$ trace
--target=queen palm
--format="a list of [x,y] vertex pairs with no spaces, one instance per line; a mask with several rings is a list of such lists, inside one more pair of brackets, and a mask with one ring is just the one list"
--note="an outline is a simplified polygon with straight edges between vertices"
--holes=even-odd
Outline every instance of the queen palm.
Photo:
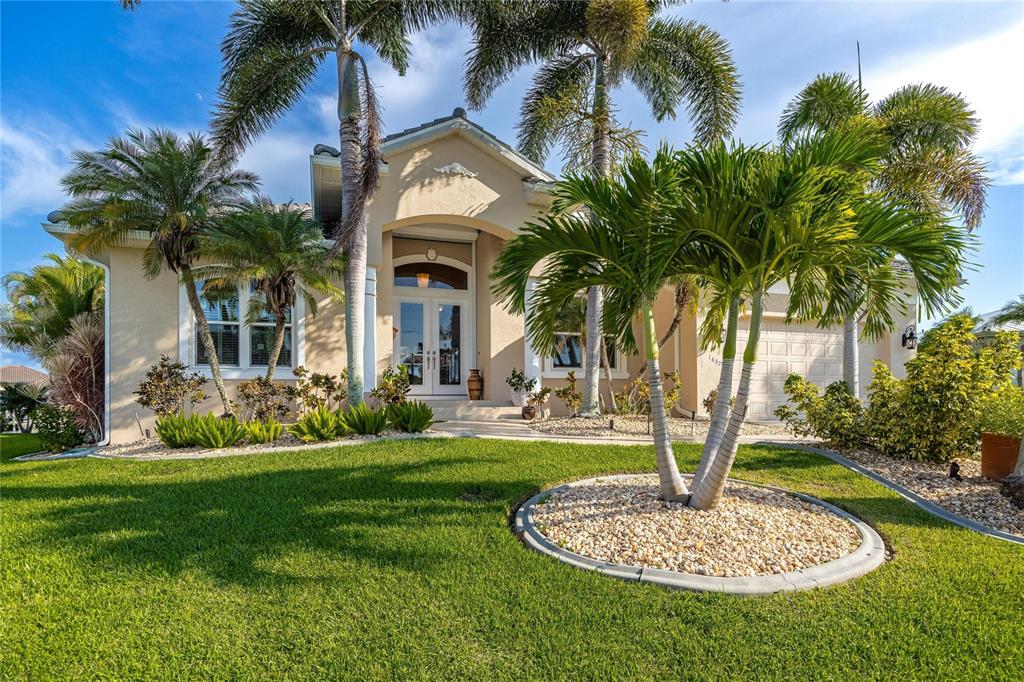
[[210,363],[211,374],[227,414],[233,411],[221,375],[218,355],[196,287],[193,266],[198,256],[198,238],[211,227],[217,213],[243,204],[244,193],[255,190],[258,180],[254,174],[234,169],[230,161],[217,156],[201,134],[189,134],[186,138],[164,130],[139,131],[130,129],[125,137],[112,139],[103,150],[92,152],[78,151],[73,154],[75,166],[62,180],[62,185],[73,198],[60,211],[62,217],[76,232],[69,241],[72,247],[84,252],[93,252],[124,244],[134,230],[147,233],[150,240],[143,253],[142,262],[145,275],[154,279],[165,268],[179,275]]
[[[780,137],[786,142],[805,131],[834,130],[865,119],[877,127],[885,139],[886,149],[879,162],[864,180],[870,191],[879,192],[910,207],[947,212],[971,229],[979,225],[983,216],[988,183],[983,165],[971,151],[978,129],[978,122],[969,106],[962,97],[942,87],[929,84],[916,84],[903,87],[872,105],[858,80],[844,73],[821,74],[803,89],[785,108],[779,126]],[[859,395],[858,323],[863,314],[868,281],[873,273],[851,274],[846,294],[852,310],[843,319],[844,339],[843,375],[848,391],[855,396]]]
[[363,53],[355,48],[359,43],[376,52],[380,59],[404,75],[410,61],[409,34],[430,24],[454,16],[454,2],[435,1],[397,2],[375,2],[371,0],[312,0],[304,2],[278,2],[274,0],[243,0],[231,18],[230,30],[222,45],[223,64],[218,108],[213,125],[215,140],[226,155],[234,154],[256,139],[301,98],[330,56],[335,60],[341,177],[341,219],[331,230],[336,251],[344,250],[347,255],[345,279],[345,328],[350,401],[361,402],[363,393],[364,306],[367,248],[367,227],[364,207],[378,183],[380,154],[380,125],[376,100]]
[[[532,269],[543,260],[546,265],[531,298],[531,313],[527,320],[527,335],[540,351],[554,352],[554,336],[566,304],[591,287],[602,286],[607,292],[603,314],[604,328],[615,331],[616,342],[626,350],[636,349],[632,323],[639,316],[647,367],[655,448],[662,498],[682,502],[689,493],[680,475],[669,442],[653,309],[656,297],[681,267],[689,245],[686,232],[677,229],[670,215],[682,192],[678,170],[668,150],[659,151],[650,165],[637,155],[624,163],[618,178],[573,174],[555,185],[553,209],[526,225],[520,234],[506,245],[492,272],[494,293],[513,313],[526,314],[526,284]],[[589,217],[572,210],[578,205],[587,208]]]
[[[731,266],[720,268],[724,285],[712,291],[711,309],[730,312],[728,339],[735,344],[735,306],[737,293],[749,304],[749,326],[736,400],[719,443],[702,458],[690,505],[703,510],[717,506],[733,463],[747,409],[751,379],[756,362],[765,297],[771,286],[785,282],[789,289],[787,319],[817,319],[828,315],[835,298],[831,291],[846,287],[845,272],[870,269],[880,274],[869,283],[868,331],[874,335],[893,325],[890,309],[907,302],[897,276],[889,266],[896,255],[903,256],[915,276],[922,303],[931,313],[950,299],[968,240],[963,229],[942,224],[933,211],[909,209],[883,196],[844,197],[833,191],[832,179],[853,169],[870,167],[882,151],[876,136],[862,127],[803,137],[787,148],[754,152],[738,147],[724,155],[721,149],[692,148],[680,155],[683,182],[690,190],[692,210],[682,214],[684,229],[717,243]],[[742,173],[730,172],[731,159],[749,157]],[[708,189],[700,178],[721,178]]]
[[0,322],[0,342],[11,348],[24,351],[41,361],[52,353],[55,342],[67,335],[71,329],[73,320],[81,314],[102,315],[104,300],[104,273],[99,267],[74,257],[47,254],[48,263],[35,266],[30,272],[13,272],[4,277],[3,283],[7,290],[8,304],[4,306],[3,318]]
[[289,314],[298,296],[302,296],[310,313],[315,316],[317,309],[316,294],[327,295],[338,301],[343,300],[343,292],[333,283],[343,276],[343,259],[337,255],[332,255],[324,244],[319,223],[310,219],[301,208],[290,203],[278,206],[264,199],[242,210],[226,214],[202,237],[200,244],[203,254],[216,264],[197,267],[196,274],[203,277],[208,285],[215,288],[225,287],[251,286],[257,295],[251,296],[247,319],[252,322],[270,319],[275,325],[266,375],[266,380],[272,380],[283,347]]
[[[739,102],[738,81],[727,43],[717,34],[697,22],[658,17],[662,2],[639,0],[536,0],[528,2],[478,2],[469,13],[476,42],[467,60],[465,86],[469,106],[481,109],[495,89],[508,79],[515,70],[534,61],[542,63],[521,107],[518,145],[521,152],[541,163],[555,143],[562,143],[568,165],[587,169],[596,176],[608,176],[614,158],[636,151],[637,134],[616,124],[611,92],[626,79],[645,97],[656,119],[673,118],[684,102],[698,140],[708,140],[727,134],[733,126]],[[598,390],[601,344],[589,344],[586,354],[583,414],[595,414],[599,411]],[[600,338],[602,291],[595,287],[587,293],[587,337]]]

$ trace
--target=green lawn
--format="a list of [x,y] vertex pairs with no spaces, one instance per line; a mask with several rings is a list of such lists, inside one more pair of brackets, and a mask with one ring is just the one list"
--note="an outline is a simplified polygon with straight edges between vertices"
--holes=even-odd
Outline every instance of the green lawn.
[[[739,452],[736,476],[798,489],[845,507],[876,526],[896,553],[892,561],[864,578],[825,590],[757,598],[679,592],[620,581],[575,569],[525,549],[509,532],[509,511],[538,488],[568,479],[618,471],[654,471],[653,450],[646,448],[450,440],[394,442],[313,452],[205,460],[149,463],[91,459],[7,465],[1,474],[0,527],[3,533],[0,676],[5,679],[165,678],[620,679],[833,679],[839,678],[1024,679],[1024,549],[940,522],[878,485],[812,454],[747,447]],[[693,468],[698,454],[696,446],[677,445],[681,466]]]
[[4,463],[8,462],[11,458],[26,454],[37,452],[43,450],[40,441],[40,436],[37,434],[0,434],[0,462]]

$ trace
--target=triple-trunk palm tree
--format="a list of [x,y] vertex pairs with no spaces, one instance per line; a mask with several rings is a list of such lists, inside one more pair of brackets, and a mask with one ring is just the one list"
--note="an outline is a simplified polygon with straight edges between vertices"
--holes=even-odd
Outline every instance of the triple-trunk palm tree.
[[218,110],[213,123],[214,137],[223,154],[234,155],[261,135],[311,87],[317,71],[332,57],[336,71],[341,177],[341,218],[330,232],[336,251],[345,251],[347,258],[344,280],[346,344],[350,402],[363,401],[364,304],[367,260],[367,227],[364,206],[379,183],[380,125],[375,95],[360,44],[376,52],[380,59],[404,75],[410,61],[409,34],[439,21],[454,17],[455,1],[384,2],[369,0],[306,0],[302,2],[279,2],[275,0],[243,0],[232,16],[230,32],[222,44],[223,63]]
[[150,239],[142,258],[145,276],[155,278],[165,268],[179,275],[210,363],[211,374],[226,413],[234,412],[220,372],[219,358],[196,287],[193,266],[199,256],[198,240],[212,225],[217,215],[242,205],[245,193],[256,190],[258,180],[254,174],[234,169],[230,160],[218,156],[199,133],[182,137],[169,131],[153,130],[146,132],[131,130],[122,138],[113,138],[104,150],[93,152],[78,151],[73,154],[75,166],[61,181],[72,200],[60,210],[61,216],[76,232],[68,242],[74,248],[87,253],[123,245],[134,231],[146,232]]
[[[939,86],[924,84],[905,86],[872,105],[858,80],[844,73],[821,74],[803,89],[785,108],[779,126],[780,137],[787,142],[803,132],[834,130],[868,121],[879,129],[887,146],[879,162],[864,179],[870,191],[879,192],[910,207],[944,211],[973,229],[979,225],[983,215],[988,184],[983,165],[971,151],[978,129],[978,122],[969,106],[961,96]],[[858,330],[867,302],[868,281],[874,273],[849,273],[849,283],[844,292],[852,310],[843,317],[844,341],[843,376],[849,392],[856,397],[860,392]]]
[[343,274],[343,257],[331,254],[324,244],[320,225],[308,217],[303,209],[292,204],[276,206],[264,199],[245,209],[223,215],[200,241],[202,253],[214,263],[196,268],[196,274],[204,279],[207,286],[236,288],[251,286],[255,295],[251,296],[247,318],[249,322],[269,320],[274,322],[274,334],[268,359],[266,379],[272,380],[284,343],[289,314],[298,296],[302,296],[311,315],[315,315],[317,310],[316,294],[327,295],[337,301],[343,300],[343,293],[333,282]]
[[[542,63],[522,104],[519,126],[519,149],[541,164],[554,144],[561,143],[570,166],[577,164],[599,177],[608,177],[615,156],[635,151],[636,134],[617,125],[610,93],[626,79],[645,97],[657,121],[673,117],[684,102],[697,139],[705,141],[723,136],[732,129],[739,103],[739,83],[726,41],[700,23],[656,16],[664,3],[654,0],[534,0],[527,2],[483,2],[472,5],[467,13],[474,32],[474,45],[467,60],[465,87],[469,106],[481,109],[494,91],[519,68],[534,61]],[[586,348],[584,401],[581,414],[599,414],[598,392],[601,344],[591,343]],[[602,290],[595,286],[587,292],[587,338],[601,338]]]

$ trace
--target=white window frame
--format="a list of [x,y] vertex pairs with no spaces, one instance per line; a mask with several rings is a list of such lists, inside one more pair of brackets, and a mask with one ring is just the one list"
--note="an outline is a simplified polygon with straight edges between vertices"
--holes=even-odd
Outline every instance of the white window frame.
[[[580,373],[585,367],[569,368],[555,367],[553,363],[553,358],[546,356],[543,360],[543,367],[542,376],[546,378],[566,378],[569,372],[577,372],[577,379],[581,378]],[[623,364],[625,359],[621,352],[616,348],[613,354],[611,354],[609,359],[614,361],[615,367],[610,370],[611,378],[618,379],[628,378],[628,372],[624,369]],[[576,332],[556,332],[557,335],[576,336],[583,336]],[[601,375],[604,376],[604,368],[601,368]],[[586,361],[583,357],[582,361]]]
[[[249,287],[239,287],[239,365],[221,366],[221,376],[226,380],[243,380],[266,375],[267,366],[251,366],[251,326],[244,319],[250,295]],[[178,334],[179,356],[188,366],[190,370],[198,372],[208,378],[213,378],[209,364],[201,365],[196,363],[197,349],[196,328],[186,290],[184,285],[179,285],[179,325]],[[294,368],[304,364],[305,318],[304,301],[300,295],[292,309],[292,331],[293,341],[292,364],[288,366],[278,365],[275,371],[275,379],[295,380]],[[232,321],[225,324],[237,324]],[[210,324],[221,324],[219,321]],[[255,326],[266,326],[261,323]]]

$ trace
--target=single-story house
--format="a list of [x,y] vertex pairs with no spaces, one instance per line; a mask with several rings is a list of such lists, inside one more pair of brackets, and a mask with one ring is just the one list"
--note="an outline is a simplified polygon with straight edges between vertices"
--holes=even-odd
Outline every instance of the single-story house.
[[[466,401],[469,370],[479,370],[484,379],[483,399],[497,405],[510,400],[505,378],[518,367],[548,386],[556,386],[583,361],[577,338],[567,334],[558,357],[541,357],[524,338],[524,319],[508,312],[491,297],[489,273],[503,247],[528,219],[547,207],[553,175],[468,119],[461,107],[452,114],[386,137],[382,146],[384,162],[381,184],[368,208],[369,236],[367,285],[364,304],[367,318],[364,363],[367,391],[385,368],[406,364],[411,370],[414,397],[426,400]],[[169,271],[150,281],[144,277],[141,260],[147,234],[138,234],[135,239],[94,258],[107,272],[108,401],[109,438],[113,443],[138,439],[141,427],[152,429],[153,415],[137,405],[133,394],[148,368],[165,353],[202,372],[208,363],[195,329],[182,287]],[[771,290],[749,418],[770,421],[774,408],[786,400],[781,385],[788,374],[796,371],[823,385],[841,377],[841,330],[782,323],[787,291]],[[300,301],[293,313],[277,379],[288,380],[299,364],[313,371],[337,373],[346,365],[342,306],[325,301],[316,317],[307,314]],[[265,373],[271,327],[261,324],[248,327],[242,319],[249,293],[245,288],[208,304],[227,385]],[[718,382],[719,354],[699,350],[699,311],[686,317],[661,354],[664,371],[678,370],[681,378],[680,414],[703,413],[702,400]],[[336,220],[340,210],[340,166],[336,149],[317,144],[310,159],[313,214],[324,221]],[[916,319],[912,309],[901,318],[898,331],[876,343],[862,345],[862,374],[866,377],[875,358],[886,362],[899,374],[911,352],[902,346],[900,333]],[[642,370],[642,359],[613,352],[610,361],[616,390]],[[667,289],[657,304],[658,329],[666,331],[674,313],[673,293]],[[56,216],[44,229],[62,239],[70,230]],[[211,397],[205,407],[217,409],[216,397]]]

